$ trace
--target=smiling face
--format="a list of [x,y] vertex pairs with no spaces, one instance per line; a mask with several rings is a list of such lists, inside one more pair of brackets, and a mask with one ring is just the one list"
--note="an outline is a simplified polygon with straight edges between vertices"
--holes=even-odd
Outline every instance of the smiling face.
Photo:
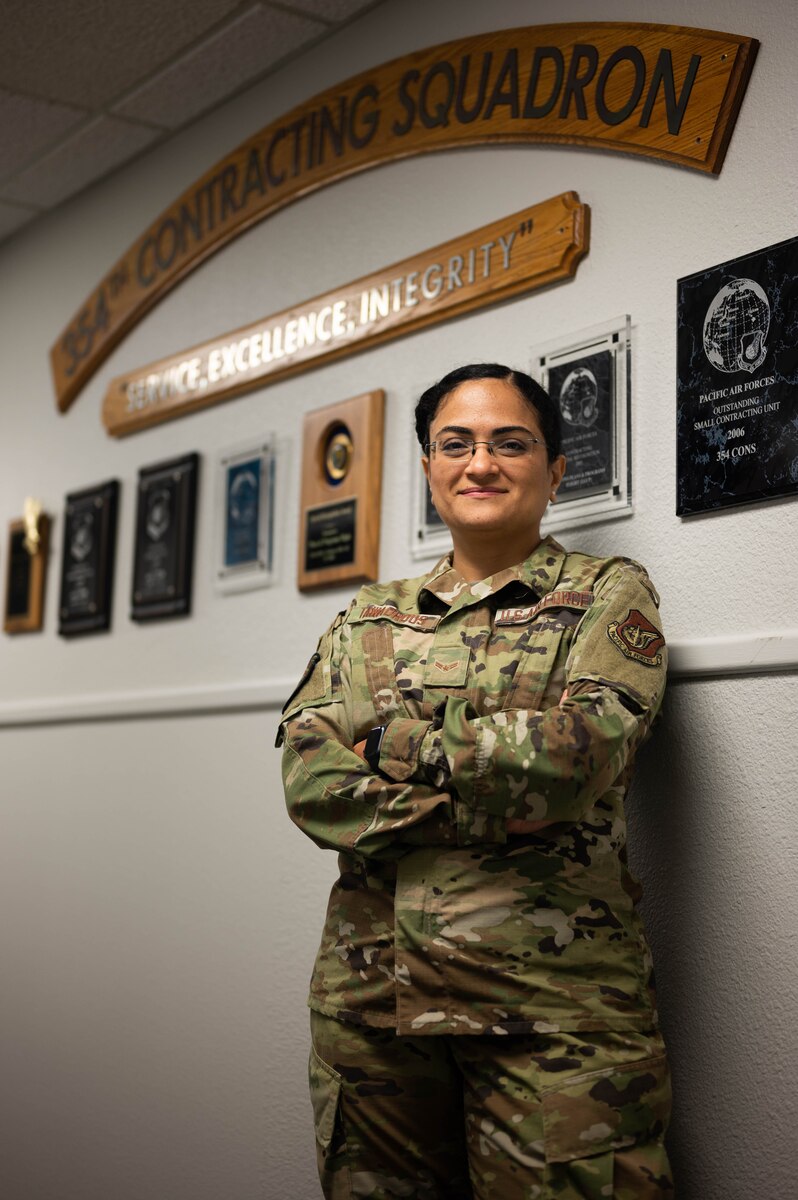
[[430,424],[430,442],[456,436],[482,441],[511,436],[540,439],[527,454],[517,458],[505,458],[491,453],[486,445],[476,445],[474,454],[461,459],[448,459],[437,451],[422,460],[436,509],[452,534],[456,559],[459,547],[490,539],[507,546],[508,566],[523,560],[540,541],[540,521],[564,474],[565,458],[561,455],[550,463],[535,410],[508,380],[488,378],[461,383],[442,400]]

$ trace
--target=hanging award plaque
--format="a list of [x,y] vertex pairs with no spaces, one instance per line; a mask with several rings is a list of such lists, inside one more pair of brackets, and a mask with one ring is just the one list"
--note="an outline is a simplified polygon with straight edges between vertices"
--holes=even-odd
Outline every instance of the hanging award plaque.
[[70,494],[66,497],[59,610],[59,634],[66,637],[110,629],[111,607],[119,486],[118,481],[112,480],[102,485]]
[[602,324],[562,338],[535,351],[532,369],[545,389],[559,405],[562,422],[562,452],[566,458],[566,471],[558,490],[557,501],[544,515],[542,526],[545,533],[628,515],[632,512],[630,445],[630,398],[631,319],[627,314]]
[[677,515],[683,516],[797,493],[798,484],[798,236],[678,280],[677,421]]
[[433,503],[429,485],[418,455],[414,455],[413,470],[415,481],[412,491],[413,509],[413,538],[410,548],[411,556],[415,558],[427,558],[441,555],[451,548],[451,536],[447,527],[440,517]]
[[305,590],[347,582],[376,580],[378,567],[384,409],[384,392],[375,391],[306,414],[304,423],[300,547],[298,570],[298,587]]
[[265,437],[241,446],[225,450],[218,458],[215,584],[223,592],[247,590],[268,585],[272,577],[274,458],[273,438]]
[[199,455],[192,453],[182,457],[141,469],[139,474],[131,614],[132,619],[142,621],[157,617],[186,615],[190,612],[197,484]]
[[[414,440],[412,448],[412,466],[411,471],[414,481],[411,490],[412,513],[410,554],[414,558],[419,559],[439,557],[451,549],[451,534],[439,515],[433,503],[429,485],[422,466],[421,453],[418,443]],[[424,389],[419,387],[417,394]]]
[[4,630],[9,634],[42,630],[44,613],[44,596],[50,525],[49,516],[43,512],[39,502],[30,498],[25,500],[24,517],[20,520],[12,521],[9,526],[4,617]]

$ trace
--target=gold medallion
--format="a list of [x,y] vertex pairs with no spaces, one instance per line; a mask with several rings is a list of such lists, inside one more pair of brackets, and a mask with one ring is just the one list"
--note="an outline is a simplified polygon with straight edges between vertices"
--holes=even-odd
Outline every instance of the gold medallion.
[[350,434],[345,427],[338,427],[329,437],[326,445],[324,459],[325,470],[329,481],[335,484],[340,483],[347,475],[352,463],[354,447]]

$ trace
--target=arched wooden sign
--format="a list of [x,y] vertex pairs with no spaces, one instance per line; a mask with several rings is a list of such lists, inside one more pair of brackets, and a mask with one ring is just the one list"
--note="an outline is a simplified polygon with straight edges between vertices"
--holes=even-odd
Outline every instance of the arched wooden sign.
[[157,218],[108,273],[52,347],[51,356],[58,407],[64,412],[113,347],[173,286],[233,237],[296,199],[341,178],[391,160],[428,152],[478,144],[556,142],[640,154],[708,172],[719,172],[758,46],[754,39],[678,26],[622,23],[556,24],[498,31],[428,48],[367,71],[314,97],[255,134],[214,166]]

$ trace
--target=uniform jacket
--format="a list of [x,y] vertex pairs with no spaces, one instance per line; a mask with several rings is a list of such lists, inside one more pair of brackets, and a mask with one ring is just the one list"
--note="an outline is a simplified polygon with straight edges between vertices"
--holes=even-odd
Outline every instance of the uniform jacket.
[[[661,702],[667,666],[655,592],[643,568],[629,560],[570,553],[547,537],[525,562],[470,585],[443,559],[427,577],[365,586],[325,633],[283,715],[284,781],[290,817],[320,846],[339,850],[340,877],[333,887],[308,1002],[321,1013],[410,1034],[470,1034],[649,1028],[654,1024],[649,955],[636,905],[641,889],[626,867],[624,801],[635,751],[648,733]],[[377,775],[350,748],[376,724],[387,725]],[[507,818],[554,822],[536,834],[507,835]]]

